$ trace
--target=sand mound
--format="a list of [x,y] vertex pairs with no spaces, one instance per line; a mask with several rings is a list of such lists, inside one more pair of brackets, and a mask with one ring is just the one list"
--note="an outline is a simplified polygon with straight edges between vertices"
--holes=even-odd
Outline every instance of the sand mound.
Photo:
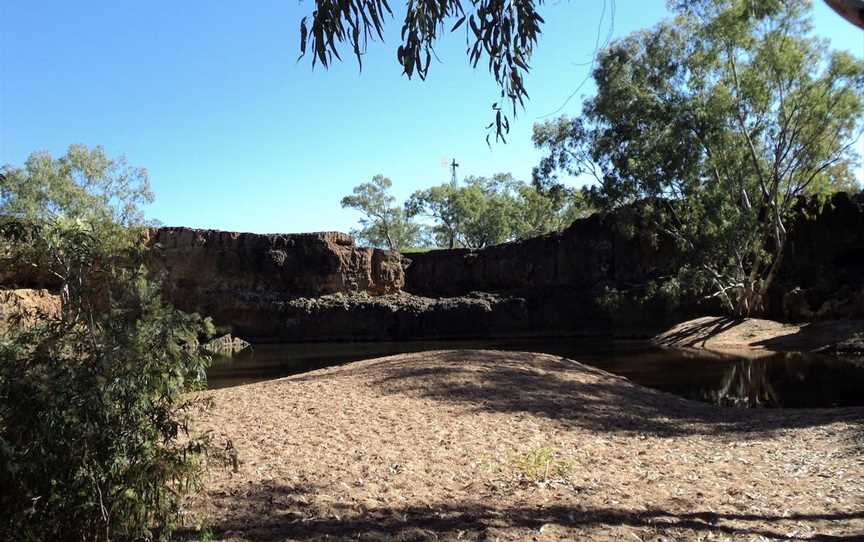
[[773,321],[753,318],[737,320],[720,317],[702,317],[678,324],[654,338],[653,342],[661,346],[676,348],[696,348],[725,353],[733,353],[745,356],[756,356],[786,351],[815,351],[830,350],[838,344],[860,337],[864,337],[864,321],[856,320],[838,320],[799,324],[785,324]]
[[224,462],[214,453],[206,488],[194,502],[190,523],[201,522],[220,540],[274,541],[279,540],[661,540],[811,538],[821,535],[848,536],[864,532],[864,463],[853,445],[864,410],[750,411],[715,408],[640,387],[621,378],[556,356],[494,351],[439,351],[370,360],[263,383],[206,392],[215,405],[196,430],[211,431]]

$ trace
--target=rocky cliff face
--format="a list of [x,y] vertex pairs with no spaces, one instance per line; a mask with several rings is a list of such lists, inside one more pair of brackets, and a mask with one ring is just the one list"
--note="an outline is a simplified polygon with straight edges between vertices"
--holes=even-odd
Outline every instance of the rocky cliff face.
[[230,326],[235,335],[257,341],[368,340],[473,337],[550,334],[629,334],[640,317],[639,308],[616,306],[621,315],[609,318],[610,310],[599,302],[607,285],[639,282],[661,271],[663,252],[671,249],[638,235],[622,233],[614,216],[597,216],[578,222],[563,232],[481,250],[442,250],[405,257],[387,251],[356,247],[349,235],[338,233],[267,235],[173,228],[153,230],[150,240],[150,268],[163,278],[165,297],[180,309],[210,315],[217,324]]
[[335,293],[379,295],[401,290],[404,285],[402,258],[398,253],[355,246],[350,236],[336,232],[267,235],[181,228],[160,228],[152,231],[149,240],[149,268],[163,280],[165,296],[178,308],[210,314],[231,323],[230,309],[241,299],[288,299],[302,297],[316,297]]
[[516,242],[499,245],[480,250],[457,249],[453,250],[437,250],[408,256],[405,290],[415,294],[435,296],[448,295],[463,295],[472,291],[496,292],[505,291],[520,291],[527,292],[553,288],[595,289],[600,285],[627,285],[644,283],[646,279],[668,272],[669,258],[675,252],[672,244],[646,234],[648,228],[625,226],[618,216],[596,214],[576,222],[566,230]]
[[[670,322],[698,312],[709,313],[718,309],[709,305],[676,307],[633,305],[634,297],[652,279],[675,274],[679,258],[672,243],[651,233],[651,228],[638,223],[633,227],[617,216],[598,214],[579,221],[561,232],[480,250],[438,250],[409,256],[410,262],[406,270],[405,291],[428,296],[461,296],[473,291],[511,293],[535,300],[543,299],[548,326],[558,329],[566,324],[567,316],[582,322],[581,315],[596,309],[601,316],[604,292],[619,292],[617,301],[625,304],[616,314],[607,313],[606,318],[624,328],[639,320],[651,319]],[[838,193],[820,209],[814,200],[802,200],[795,218],[789,225],[789,236],[783,264],[768,299],[769,317],[779,320],[803,321],[833,318],[864,318],[864,192],[853,195]],[[582,299],[581,306],[573,308],[574,299]],[[578,293],[587,294],[588,304]]]
[[0,289],[0,336],[14,325],[28,327],[37,321],[47,318],[58,318],[60,314],[60,296],[43,289]]
[[626,229],[619,217],[595,214],[564,231],[519,242],[477,250],[439,250],[403,257],[386,252],[355,248],[348,237],[338,233],[286,237],[290,243],[276,236],[159,229],[154,258],[167,273],[166,293],[177,306],[213,316],[217,323],[230,325],[235,335],[258,341],[361,340],[458,338],[522,335],[643,335],[670,323],[676,314],[661,305],[637,305],[626,295],[612,295],[616,290],[631,288],[668,271],[671,244],[659,242],[638,227]]
[[798,322],[820,319],[841,318],[864,318],[864,192],[854,195],[840,193],[835,195],[820,212],[812,202],[802,204],[798,218],[789,226],[789,235],[785,258],[770,299],[771,314],[773,318]]
[[[653,279],[674,274],[677,259],[674,246],[638,224],[634,226],[615,215],[596,215],[579,221],[563,232],[479,250],[437,250],[405,257],[392,252],[355,246],[350,236],[339,233],[265,235],[165,227],[150,232],[150,269],[162,279],[167,299],[181,309],[206,314],[238,336],[255,341],[391,340],[519,335],[649,335],[685,318],[712,313],[712,306],[673,304],[661,297],[645,297],[646,285]],[[864,197],[839,194],[818,214],[810,208],[791,225],[786,260],[769,299],[772,318],[786,320],[864,317]],[[12,265],[0,269],[0,283],[10,287],[51,288],[38,278],[12,271]]]

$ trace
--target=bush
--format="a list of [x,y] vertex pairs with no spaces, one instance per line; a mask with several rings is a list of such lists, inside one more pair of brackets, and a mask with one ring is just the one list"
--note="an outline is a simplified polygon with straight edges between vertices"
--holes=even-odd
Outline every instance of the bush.
[[168,540],[180,516],[183,493],[197,484],[200,452],[205,443],[185,434],[194,403],[185,393],[201,384],[208,360],[192,346],[213,331],[212,324],[196,315],[184,314],[161,302],[158,284],[150,281],[143,263],[145,234],[135,202],[148,195],[145,173],[127,168],[123,160],[108,160],[101,150],[74,146],[57,161],[42,152],[32,155],[24,169],[4,167],[0,176],[0,262],[14,262],[40,276],[51,276],[61,298],[61,311],[14,327],[0,337],[0,540]]
[[73,272],[67,276],[62,317],[12,332],[0,344],[0,534],[15,540],[90,540],[167,538],[178,517],[181,493],[196,483],[197,455],[203,443],[192,439],[181,440],[192,404],[182,394],[202,380],[207,359],[187,346],[208,330],[208,323],[196,315],[186,315],[161,303],[158,285],[147,280],[143,267],[120,266],[98,250],[99,241],[80,229],[56,224],[32,230],[31,247],[52,248],[47,239],[63,240],[51,252]]

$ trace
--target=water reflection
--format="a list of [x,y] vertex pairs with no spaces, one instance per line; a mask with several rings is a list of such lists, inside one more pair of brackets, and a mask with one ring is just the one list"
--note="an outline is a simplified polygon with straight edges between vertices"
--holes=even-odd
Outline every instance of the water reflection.
[[218,388],[271,379],[353,361],[401,353],[447,349],[493,349],[541,352],[573,359],[625,377],[636,383],[688,398],[726,406],[757,408],[788,408],[864,406],[864,363],[815,354],[779,354],[754,360],[695,351],[659,349],[640,341],[589,340],[581,338],[465,341],[333,343],[313,343],[260,345],[229,358],[218,358],[208,372],[210,388]]
[[859,406],[864,403],[864,370],[852,361],[824,356],[788,353],[755,360],[738,360],[730,364],[718,388],[705,393],[701,399],[725,406],[784,408],[829,407]]
[[719,389],[706,394],[706,399],[713,403],[728,406],[741,406],[750,408],[767,406],[778,407],[782,404],[769,377],[767,363],[745,360],[732,365],[725,375]]

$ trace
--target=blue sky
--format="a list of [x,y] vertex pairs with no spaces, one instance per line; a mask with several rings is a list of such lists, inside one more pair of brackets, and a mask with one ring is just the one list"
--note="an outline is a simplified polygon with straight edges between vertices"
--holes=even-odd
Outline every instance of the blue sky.
[[[394,194],[402,199],[417,189],[450,179],[441,159],[457,158],[461,174],[489,175],[506,170],[527,181],[539,155],[530,142],[532,124],[553,112],[578,114],[582,96],[594,91],[590,82],[565,106],[564,102],[591,70],[583,64],[591,58],[604,4],[601,0],[551,1],[540,11],[547,21],[527,84],[531,100],[515,122],[507,145],[487,146],[484,140],[496,89],[484,69],[470,70],[464,55],[464,34],[460,31],[444,39],[437,49],[442,62],[432,66],[427,82],[404,79],[394,57],[400,21],[390,20],[386,43],[371,44],[361,73],[351,59],[328,70],[312,69],[308,58],[297,62],[300,18],[312,10],[312,2],[155,1],[146,3],[33,1],[0,3],[0,163],[21,164],[34,149],[60,155],[71,142],[104,146],[110,155],[125,154],[131,164],[147,167],[156,198],[147,214],[167,224],[259,232],[283,232],[351,229],[358,215],[339,206],[339,199],[358,184],[381,172],[394,180]],[[668,17],[664,0],[617,0],[613,35],[619,37]],[[815,33],[831,39],[833,46],[864,56],[864,33],[847,24],[817,0],[814,11]]]

